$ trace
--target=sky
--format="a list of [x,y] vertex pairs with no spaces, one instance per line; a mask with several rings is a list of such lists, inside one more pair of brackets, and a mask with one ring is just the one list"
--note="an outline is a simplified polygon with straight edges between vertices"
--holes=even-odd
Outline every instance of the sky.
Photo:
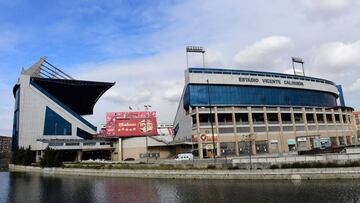
[[[144,110],[144,104],[152,105],[151,110],[157,111],[158,122],[172,123],[174,119],[184,84],[184,72],[186,68],[185,46],[196,45],[206,47],[206,67],[267,71],[285,73],[292,73],[291,56],[304,58],[305,75],[327,79],[342,85],[344,90],[346,105],[360,110],[360,2],[353,0],[193,0],[128,0],[110,1],[106,0],[52,1],[0,0],[0,135],[11,135],[14,106],[12,91],[22,68],[27,68],[45,55],[48,61],[77,79],[112,82],[117,84],[103,95],[95,106],[94,114],[85,118],[97,126],[105,122],[105,113],[115,111],[128,111],[130,106],[135,110]],[[202,66],[200,55],[192,54],[189,58],[189,66],[196,67]]]

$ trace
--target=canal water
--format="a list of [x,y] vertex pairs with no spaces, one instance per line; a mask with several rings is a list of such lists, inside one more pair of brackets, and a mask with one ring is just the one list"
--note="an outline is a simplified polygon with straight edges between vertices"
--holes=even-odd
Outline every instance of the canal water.
[[107,177],[73,176],[45,176],[39,174],[0,172],[0,202],[18,202],[23,203],[40,202],[47,203],[62,202],[66,203],[71,202],[122,202],[126,203],[137,202],[192,202],[197,203],[204,202],[208,203],[215,202],[304,202],[360,202],[360,181],[356,180],[296,181],[253,181],[231,180],[189,180],[155,179],[115,178]]

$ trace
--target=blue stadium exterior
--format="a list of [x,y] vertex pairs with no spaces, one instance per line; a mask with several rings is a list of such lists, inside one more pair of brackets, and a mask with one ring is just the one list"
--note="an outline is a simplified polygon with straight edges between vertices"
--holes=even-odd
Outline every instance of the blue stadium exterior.
[[[210,157],[214,146],[211,146],[213,133],[216,140],[215,151],[218,157],[224,152],[239,156],[247,151],[253,153],[278,153],[302,150],[311,150],[320,140],[329,139],[334,146],[348,145],[358,143],[351,114],[352,108],[346,107],[340,86],[329,80],[311,77],[277,73],[242,70],[204,68],[188,68],[185,72],[185,85],[174,123],[176,140],[195,142],[198,146],[198,150],[200,158]],[[255,136],[254,141],[251,147],[246,146],[245,136]],[[213,115],[210,117],[210,105]],[[213,125],[213,131],[211,127],[211,121]],[[338,98],[341,104],[337,103]]]

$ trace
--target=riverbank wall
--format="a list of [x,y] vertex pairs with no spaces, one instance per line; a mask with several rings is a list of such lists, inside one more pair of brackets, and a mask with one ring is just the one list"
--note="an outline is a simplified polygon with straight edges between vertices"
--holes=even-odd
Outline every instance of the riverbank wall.
[[9,164],[9,160],[7,159],[0,159],[0,170],[7,169]]
[[217,169],[209,170],[144,170],[136,169],[138,170],[120,169],[90,169],[68,168],[45,168],[30,166],[21,166],[10,164],[8,169],[13,172],[25,172],[40,173],[46,175],[65,175],[88,176],[120,177],[131,178],[156,178],[179,179],[227,179],[250,180],[310,180],[317,179],[315,180],[324,179],[360,179],[360,167],[344,168],[322,168],[296,169],[252,170],[215,170]]

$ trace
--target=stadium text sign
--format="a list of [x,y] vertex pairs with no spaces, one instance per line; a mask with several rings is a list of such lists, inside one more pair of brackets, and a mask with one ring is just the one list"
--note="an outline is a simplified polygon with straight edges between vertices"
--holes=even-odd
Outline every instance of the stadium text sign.
[[282,85],[282,84],[286,85],[303,86],[304,86],[304,83],[300,81],[296,81],[283,79],[271,79],[263,78],[263,79],[251,77],[239,77],[239,82],[244,83],[251,83],[268,84],[277,84]]

